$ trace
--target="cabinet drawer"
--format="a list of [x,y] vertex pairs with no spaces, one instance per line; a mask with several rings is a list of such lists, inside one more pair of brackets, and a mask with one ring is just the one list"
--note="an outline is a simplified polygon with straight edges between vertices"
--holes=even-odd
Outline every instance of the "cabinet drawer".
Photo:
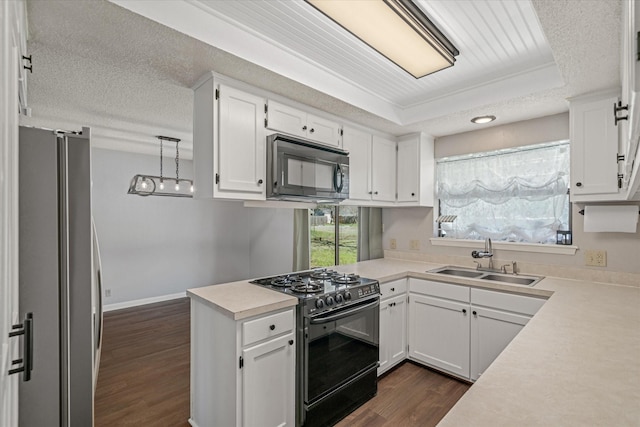
[[445,283],[435,282],[421,279],[409,278],[409,288],[410,292],[419,293],[446,299],[454,300],[462,302],[470,302],[470,294],[469,287]]
[[293,330],[294,320],[293,310],[289,310],[287,311],[265,316],[257,319],[244,322],[242,328],[243,333],[242,342],[243,346],[251,344],[273,336],[277,336]]
[[525,314],[531,316],[535,314],[546,301],[546,299],[505,293],[473,288],[471,290],[471,304],[481,306],[494,308],[512,312]]
[[381,299],[385,299],[385,298],[403,294],[406,293],[407,287],[407,279],[402,279],[384,283],[380,285]]

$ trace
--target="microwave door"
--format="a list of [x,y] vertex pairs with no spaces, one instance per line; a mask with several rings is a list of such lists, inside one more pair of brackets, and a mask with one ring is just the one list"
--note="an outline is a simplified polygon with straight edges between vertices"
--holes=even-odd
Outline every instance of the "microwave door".
[[313,196],[319,194],[334,193],[334,188],[336,164],[331,162],[289,155],[283,155],[282,184],[281,192],[284,194]]

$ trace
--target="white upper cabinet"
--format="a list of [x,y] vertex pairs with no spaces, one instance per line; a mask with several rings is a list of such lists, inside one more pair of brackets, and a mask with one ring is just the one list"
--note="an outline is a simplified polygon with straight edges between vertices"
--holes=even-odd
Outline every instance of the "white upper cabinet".
[[194,89],[194,177],[195,197],[202,198],[208,197],[247,200],[265,200],[265,169],[266,165],[264,119],[264,98],[239,89],[211,76]]
[[349,198],[357,200],[371,200],[371,147],[372,135],[352,128],[345,127],[343,137],[343,148],[349,152]]
[[372,141],[372,167],[371,171],[372,193],[372,200],[380,201],[393,202],[396,200],[396,155],[397,145],[395,141],[374,135]]
[[336,122],[320,117],[311,114],[307,114],[307,137],[321,143],[334,146],[341,147],[342,145],[341,125]]
[[341,146],[342,141],[340,124],[336,122],[323,118],[272,100],[268,100],[267,105],[267,120],[266,125],[268,129],[275,131],[306,138],[321,143],[333,146]]
[[[343,148],[349,152],[349,169],[350,179],[349,183],[350,195],[349,200],[360,202],[395,202],[396,190],[396,142],[345,126],[343,134]],[[376,203],[365,203],[370,205]]]
[[[639,57],[640,47],[637,42],[637,35],[640,30],[638,27],[640,22],[640,8],[635,1],[623,1],[622,6],[622,28],[621,79],[622,88],[621,99],[621,106],[627,106],[626,110],[621,109],[618,113],[618,117],[628,116],[628,120],[619,120],[621,144],[621,153],[625,156],[624,165],[622,169],[623,177],[623,189],[627,189],[627,198],[633,198],[640,189],[640,161],[638,161],[640,133],[640,64]],[[635,197],[640,198],[640,193]]]
[[575,202],[620,200],[624,197],[619,187],[619,161],[618,128],[615,123],[614,112],[614,106],[619,100],[617,94],[605,93],[570,99],[571,176],[571,200]]
[[398,139],[397,164],[397,201],[400,206],[433,206],[434,200],[434,177],[435,173],[434,150],[434,141],[432,137],[421,133],[403,136]]

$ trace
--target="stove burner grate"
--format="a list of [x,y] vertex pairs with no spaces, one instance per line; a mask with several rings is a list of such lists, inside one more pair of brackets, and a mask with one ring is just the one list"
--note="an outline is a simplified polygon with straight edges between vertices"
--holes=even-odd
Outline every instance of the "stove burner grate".
[[283,276],[275,278],[271,281],[271,285],[278,287],[292,287],[294,286],[305,285],[300,277],[296,275],[297,276]]
[[334,275],[331,280],[335,283],[342,284],[355,284],[360,282],[360,276],[353,274],[342,274],[338,275]]
[[309,283],[302,283],[294,285],[291,288],[292,291],[302,293],[315,293],[323,291],[324,287],[323,285],[317,283],[311,282],[307,282]]
[[310,277],[316,279],[329,279],[338,274],[335,270],[332,270],[324,268],[325,269],[319,269],[315,270],[310,273]]

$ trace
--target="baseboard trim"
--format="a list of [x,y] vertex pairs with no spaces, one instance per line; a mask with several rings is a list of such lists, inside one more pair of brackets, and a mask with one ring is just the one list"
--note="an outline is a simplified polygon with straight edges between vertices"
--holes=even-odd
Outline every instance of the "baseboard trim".
[[138,306],[148,304],[165,301],[182,298],[186,297],[186,292],[182,292],[178,293],[154,297],[135,300],[118,303],[104,305],[103,310],[105,312]]

